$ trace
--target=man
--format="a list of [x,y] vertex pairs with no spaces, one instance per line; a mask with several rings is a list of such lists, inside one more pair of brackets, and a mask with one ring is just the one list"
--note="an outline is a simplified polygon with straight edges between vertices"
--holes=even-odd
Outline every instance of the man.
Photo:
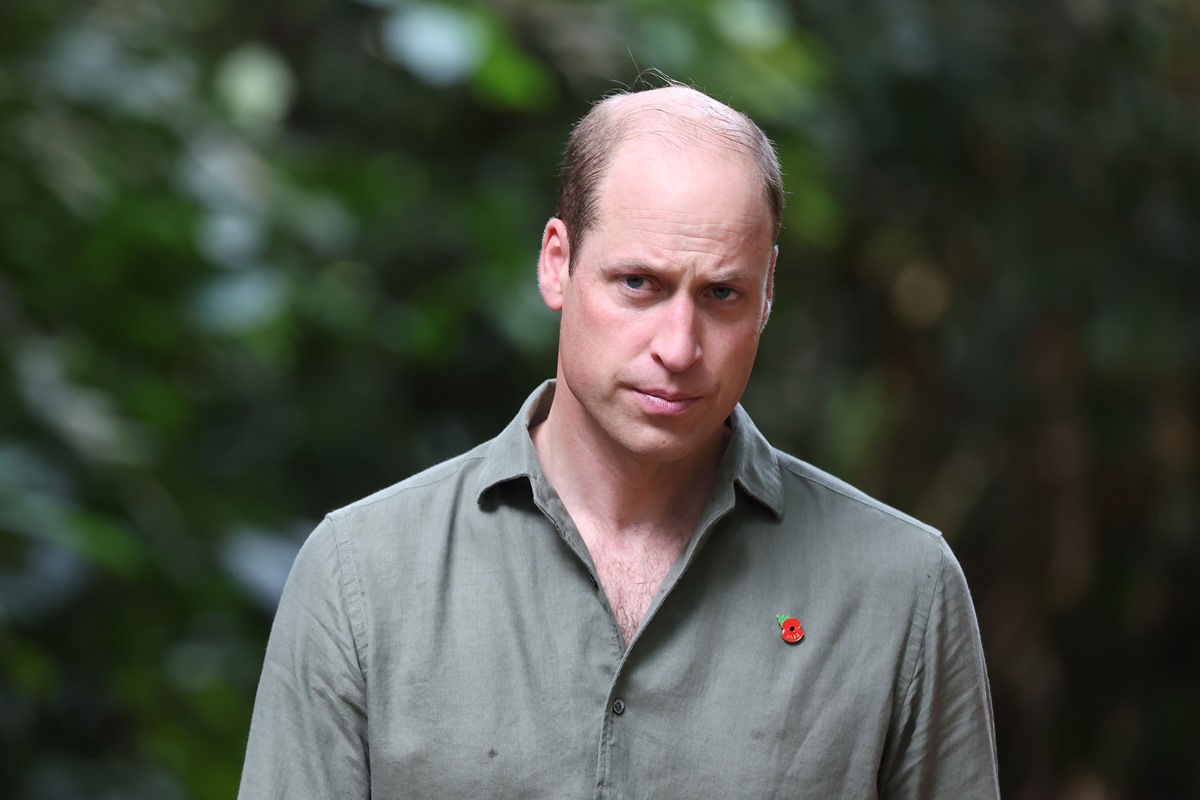
[[990,699],[975,617],[961,570],[939,534],[768,445],[739,405],[770,309],[783,195],[778,161],[768,140],[750,120],[695,90],[673,86],[606,99],[572,132],[555,216],[545,227],[538,266],[541,295],[562,318],[556,381],[541,387],[497,439],[328,516],[299,554],[275,621],[254,711],[241,798],[620,797],[996,798],[997,794]]

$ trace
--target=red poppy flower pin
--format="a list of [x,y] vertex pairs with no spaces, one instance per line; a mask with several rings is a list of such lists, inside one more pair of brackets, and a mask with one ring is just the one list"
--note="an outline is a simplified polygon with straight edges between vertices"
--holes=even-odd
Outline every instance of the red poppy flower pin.
[[801,641],[804,636],[804,631],[798,619],[783,615],[777,615],[777,619],[782,631],[782,637],[784,641],[790,644],[795,644]]

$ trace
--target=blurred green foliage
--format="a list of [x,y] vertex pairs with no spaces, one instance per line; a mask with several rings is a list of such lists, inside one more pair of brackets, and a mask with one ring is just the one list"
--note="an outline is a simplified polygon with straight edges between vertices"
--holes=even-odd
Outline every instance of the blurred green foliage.
[[774,312],[746,405],[775,442],[944,529],[961,558],[975,593],[992,675],[1005,796],[1022,799],[1200,795],[1196,615],[1200,577],[1200,233],[1200,6],[1184,0],[1075,0],[999,4],[944,0],[803,4],[775,0],[406,2],[402,0],[236,4],[228,0],[18,0],[0,5],[0,752],[0,797],[222,799],[235,793],[252,698],[273,606],[295,550],[321,514],[494,434],[554,364],[555,321],[536,296],[533,267],[566,132],[593,99],[653,66],[746,110],[778,141],[790,188]]

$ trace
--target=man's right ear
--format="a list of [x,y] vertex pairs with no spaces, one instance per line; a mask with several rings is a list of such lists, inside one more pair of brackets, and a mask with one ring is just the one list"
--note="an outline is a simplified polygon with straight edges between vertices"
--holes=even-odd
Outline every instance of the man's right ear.
[[562,311],[564,290],[569,277],[570,257],[570,245],[565,223],[560,218],[550,218],[544,230],[538,262],[538,277],[539,289],[545,303],[552,311]]

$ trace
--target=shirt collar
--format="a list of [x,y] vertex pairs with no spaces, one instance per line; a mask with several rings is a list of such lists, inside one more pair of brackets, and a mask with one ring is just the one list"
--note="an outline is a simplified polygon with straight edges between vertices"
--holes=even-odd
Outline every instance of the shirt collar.
[[780,520],[783,514],[783,490],[777,453],[753,423],[748,414],[739,403],[734,409],[727,423],[734,433],[727,447],[717,479],[718,484],[731,480],[745,492],[771,511]]
[[[727,422],[733,433],[719,468],[714,491],[731,482],[770,510],[777,517],[782,517],[783,495],[779,464],[775,451],[755,426],[739,403]],[[547,482],[528,431],[547,417],[554,392],[555,380],[547,380],[527,398],[518,414],[488,446],[477,484],[477,500],[481,500],[484,493],[500,483],[525,477],[534,486]]]
[[546,418],[553,398],[555,381],[549,380],[543,383],[527,398],[516,417],[488,444],[484,461],[480,470],[477,488],[477,500],[481,500],[484,493],[498,484],[523,477],[535,485],[546,481],[528,430]]

